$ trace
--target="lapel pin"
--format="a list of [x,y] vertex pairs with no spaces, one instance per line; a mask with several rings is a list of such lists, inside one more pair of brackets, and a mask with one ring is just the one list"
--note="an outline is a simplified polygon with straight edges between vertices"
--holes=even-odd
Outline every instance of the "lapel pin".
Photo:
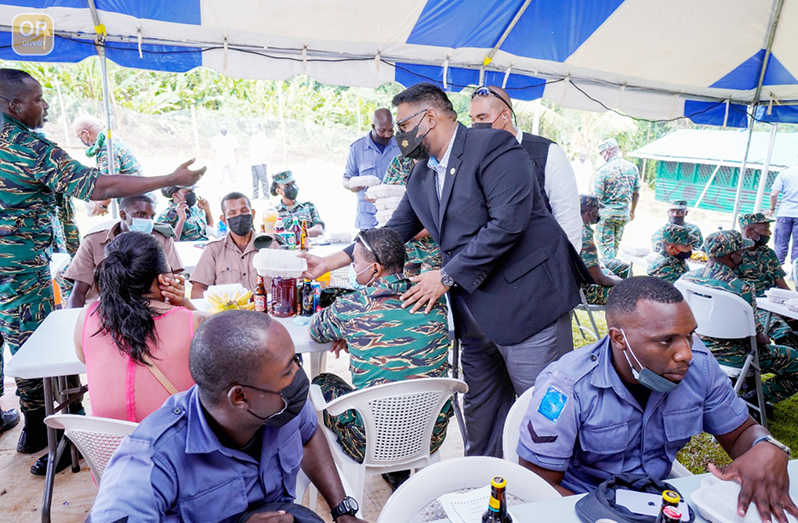
[[450,171],[450,175],[454,175],[456,171],[456,170],[453,166]]

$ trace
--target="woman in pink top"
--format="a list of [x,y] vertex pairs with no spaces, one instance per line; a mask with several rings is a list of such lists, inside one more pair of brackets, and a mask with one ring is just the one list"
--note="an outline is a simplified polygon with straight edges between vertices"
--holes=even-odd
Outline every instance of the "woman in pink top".
[[[106,248],[105,257],[94,272],[101,299],[84,308],[78,320],[75,335],[77,355],[86,365],[92,415],[138,422],[160,407],[169,396],[168,384],[178,391],[188,390],[194,383],[188,368],[189,350],[195,328],[207,317],[207,313],[196,311],[185,296],[182,278],[171,274],[163,251],[154,236],[132,231],[118,235]],[[166,380],[156,378],[159,370]]]

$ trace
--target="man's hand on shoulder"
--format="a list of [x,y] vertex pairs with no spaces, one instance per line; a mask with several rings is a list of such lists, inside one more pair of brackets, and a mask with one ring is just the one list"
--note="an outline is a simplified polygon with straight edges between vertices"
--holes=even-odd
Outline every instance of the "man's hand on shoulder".
[[708,469],[719,479],[737,481],[741,486],[737,509],[738,514],[743,517],[747,511],[750,503],[754,502],[763,522],[772,521],[771,513],[779,523],[787,523],[786,512],[798,517],[798,509],[789,496],[789,477],[787,471],[788,454],[768,442],[759,442],[723,469],[710,464]]
[[437,302],[450,288],[441,283],[441,270],[431,270],[410,278],[415,284],[400,297],[403,301],[402,307],[406,308],[412,305],[410,312],[414,313],[421,309],[426,303],[425,314],[430,313]]

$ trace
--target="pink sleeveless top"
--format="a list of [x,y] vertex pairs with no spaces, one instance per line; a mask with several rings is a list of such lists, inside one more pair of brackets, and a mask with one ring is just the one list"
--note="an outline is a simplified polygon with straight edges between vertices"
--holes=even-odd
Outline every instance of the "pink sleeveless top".
[[[144,365],[136,363],[130,358],[119,351],[111,336],[107,334],[93,335],[101,329],[99,314],[95,312],[99,303],[93,303],[86,316],[82,334],[82,343],[86,366],[92,415],[102,417],[138,422],[160,407],[170,395],[164,387]],[[178,391],[184,391],[194,385],[188,366],[190,344],[194,334],[192,312],[182,307],[175,307],[165,313],[154,318],[157,346],[149,345],[153,362]]]

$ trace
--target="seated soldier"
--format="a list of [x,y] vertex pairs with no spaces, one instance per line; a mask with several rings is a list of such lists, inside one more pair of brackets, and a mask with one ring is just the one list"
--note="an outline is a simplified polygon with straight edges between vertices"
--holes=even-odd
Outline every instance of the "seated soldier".
[[594,232],[591,225],[599,222],[599,201],[597,197],[590,195],[580,195],[581,214],[583,223],[582,234],[582,245],[580,256],[596,284],[583,284],[582,289],[585,294],[588,304],[599,305],[605,304],[611,288],[624,278],[628,277],[631,267],[617,259],[606,259],[601,262],[612,273],[609,274],[603,270],[599,263],[597,250],[594,238]]
[[[403,275],[405,249],[400,235],[391,229],[372,229],[360,233],[356,238],[353,264],[358,283],[368,288],[338,297],[332,305],[314,316],[309,326],[311,338],[318,342],[336,342],[333,348],[337,355],[342,348],[350,353],[350,367],[354,388],[334,374],[321,374],[312,381],[320,386],[327,401],[356,390],[386,383],[410,379],[446,376],[448,368],[447,359],[449,341],[446,309],[442,301],[437,303],[429,314],[412,314],[409,308],[402,308],[401,296],[412,285]],[[350,411],[338,416],[331,416],[324,411],[324,422],[338,437],[339,442],[347,454],[360,463],[363,461],[366,444],[362,419],[356,412]],[[438,450],[445,437],[448,420],[454,411],[448,402],[439,416],[432,436],[431,451]],[[395,488],[409,476],[409,470],[382,475]]]
[[119,212],[120,219],[108,228],[90,233],[85,236],[65,273],[64,277],[75,284],[67,303],[67,308],[82,308],[86,302],[94,301],[99,295],[95,282],[95,269],[105,257],[105,247],[118,235],[131,230],[153,235],[164,250],[169,268],[173,274],[181,273],[184,269],[174,244],[175,233],[169,225],[154,222],[155,204],[148,195],[125,197],[120,201]]
[[321,219],[315,205],[310,202],[297,202],[298,191],[298,187],[291,171],[284,171],[275,174],[273,180],[270,191],[273,196],[278,196],[282,197],[276,207],[279,216],[283,221],[284,226],[288,228],[292,220],[296,219],[300,224],[304,220],[307,224],[308,235],[312,237],[319,236],[324,233],[324,223]]
[[753,499],[762,517],[769,522],[771,510],[780,521],[785,521],[783,510],[797,516],[798,510],[790,498],[787,468],[789,449],[772,438],[766,429],[754,421],[712,355],[694,335],[696,320],[680,292],[671,284],[652,277],[634,277],[617,284],[611,292],[605,309],[609,334],[595,344],[569,353],[550,365],[537,378],[534,393],[521,426],[518,447],[519,463],[544,478],[563,495],[588,492],[614,475],[626,473],[647,474],[659,480],[666,479],[678,451],[687,444],[692,436],[705,431],[713,435],[734,461],[722,470],[710,464],[711,472],[724,480],[737,480],[742,486],[737,509],[744,514]]
[[192,286],[191,298],[202,298],[205,290],[212,285],[234,284],[239,283],[247,289],[254,291],[257,285],[257,274],[253,264],[254,257],[261,248],[271,247],[273,238],[267,235],[256,234],[252,227],[255,213],[247,196],[239,192],[231,192],[223,197],[221,203],[223,214],[222,220],[228,228],[228,232],[223,238],[207,243],[194,271],[189,278]]
[[196,195],[193,187],[189,188],[174,186],[164,188],[161,192],[170,202],[167,208],[158,217],[157,222],[167,224],[174,228],[177,239],[176,241],[196,241],[208,239],[206,231],[208,224],[214,224],[209,202],[205,199]]
[[[671,200],[668,210],[669,223],[686,227],[690,237],[690,244],[693,250],[698,251],[702,250],[704,241],[701,231],[696,225],[685,222],[685,218],[688,213],[687,206],[687,200]],[[652,235],[652,250],[657,253],[664,253],[663,239],[664,225]]]
[[[754,244],[750,239],[743,239],[738,231],[719,231],[709,235],[705,241],[705,250],[708,257],[707,267],[686,273],[681,279],[700,285],[733,293],[741,297],[751,304],[755,315],[757,314],[754,286],[738,278],[734,271],[741,263],[745,249]],[[760,323],[757,323],[757,341],[759,349],[759,362],[762,373],[773,373],[774,377],[764,382],[762,387],[766,401],[772,404],[788,398],[798,391],[798,351],[788,346],[771,344]],[[750,343],[748,339],[722,339],[701,337],[705,344],[721,364],[741,368],[750,350]],[[753,398],[755,389],[747,394]]]
[[[300,512],[307,517],[310,511],[294,504],[297,474],[301,467],[333,509],[333,518],[338,523],[361,521],[354,517],[357,507],[352,498],[346,497],[324,436],[317,428],[317,415],[307,399],[308,381],[291,339],[285,328],[265,314],[238,310],[219,313],[206,320],[197,330],[190,347],[189,368],[196,385],[169,398],[162,407],[145,418],[130,437],[124,439],[105,469],[95,502],[87,521],[92,523],[148,521],[209,521],[226,523],[263,521],[286,522],[295,520],[289,514]],[[323,522],[314,514],[309,514],[312,521]]]
[[[743,237],[751,240],[755,243],[744,251],[741,263],[735,269],[735,274],[742,280],[752,284],[755,290],[756,297],[764,297],[767,290],[774,287],[791,291],[784,278],[785,274],[774,251],[767,246],[771,233],[769,223],[775,221],[767,217],[762,213],[740,215],[739,220]],[[792,329],[782,317],[774,314],[771,318],[771,323],[767,334],[776,344],[785,345],[798,348],[798,337],[793,333]],[[757,319],[765,328],[768,315],[767,311],[757,309]]]
[[647,269],[647,275],[665,280],[673,285],[681,276],[689,270],[686,260],[690,258],[692,252],[691,241],[688,228],[670,223],[665,226],[662,234],[663,250],[657,253],[656,258]]

